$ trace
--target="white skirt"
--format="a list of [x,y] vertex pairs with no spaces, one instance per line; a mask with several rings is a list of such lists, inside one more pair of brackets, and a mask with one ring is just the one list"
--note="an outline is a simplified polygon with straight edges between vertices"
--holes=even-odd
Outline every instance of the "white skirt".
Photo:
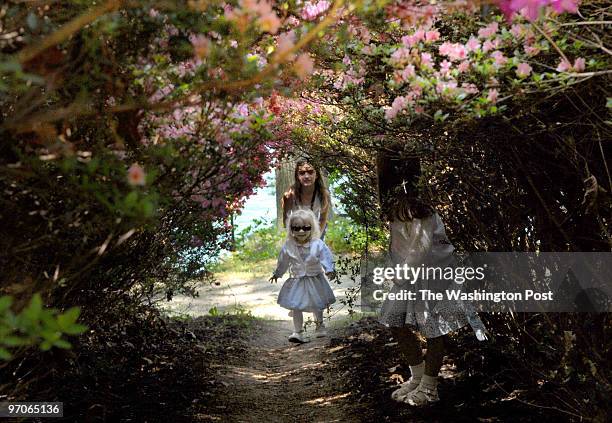
[[306,276],[298,278],[290,278],[285,281],[279,293],[277,303],[283,307],[292,310],[311,312],[323,310],[336,301],[334,294],[325,275],[322,273],[316,276]]

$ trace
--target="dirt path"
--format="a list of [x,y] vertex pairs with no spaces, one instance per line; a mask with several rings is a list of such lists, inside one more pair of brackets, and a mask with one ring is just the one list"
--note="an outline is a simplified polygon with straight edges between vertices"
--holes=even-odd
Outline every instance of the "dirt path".
[[286,340],[292,329],[290,323],[285,321],[264,321],[258,334],[250,343],[251,347],[245,364],[237,365],[217,364],[222,388],[215,395],[223,402],[215,407],[218,412],[204,417],[201,421],[251,422],[343,422],[359,421],[351,418],[349,402],[350,392],[345,392],[334,372],[326,367],[331,366],[329,355],[334,351],[327,348],[329,338],[312,338],[311,342],[299,345],[291,344]]

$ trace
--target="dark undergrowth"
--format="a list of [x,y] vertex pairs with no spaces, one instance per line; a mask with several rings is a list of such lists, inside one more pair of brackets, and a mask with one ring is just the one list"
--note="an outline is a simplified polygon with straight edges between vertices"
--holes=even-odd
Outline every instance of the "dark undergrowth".
[[351,325],[347,332],[331,341],[330,350],[337,351],[335,363],[338,371],[347,384],[357,402],[358,414],[363,422],[539,422],[591,421],[600,422],[610,421],[607,400],[610,387],[605,391],[597,392],[594,386],[590,392],[573,391],[574,396],[581,398],[591,411],[581,417],[578,413],[572,414],[564,400],[567,390],[572,388],[571,382],[564,386],[545,382],[532,385],[530,375],[521,374],[524,362],[531,359],[529,352],[520,358],[504,346],[506,341],[500,336],[480,344],[471,331],[465,330],[455,335],[449,343],[440,378],[439,391],[441,401],[434,406],[418,409],[394,401],[389,397],[402,379],[407,381],[410,375],[409,369],[400,365],[399,350],[388,329],[371,319],[365,319]]
[[[131,320],[98,328],[84,336],[74,349],[43,354],[27,355],[27,362],[21,362],[13,368],[3,368],[0,374],[14,371],[13,380],[27,379],[30,373],[35,372],[41,376],[0,399],[0,401],[12,400],[31,401],[60,401],[64,403],[64,418],[56,421],[79,422],[162,422],[193,421],[194,416],[205,414],[208,408],[214,406],[213,390],[218,382],[215,378],[214,363],[238,362],[243,359],[249,334],[256,330],[253,318],[247,315],[228,315],[183,319],[170,319],[144,309]],[[113,320],[104,318],[99,321],[109,322]]]

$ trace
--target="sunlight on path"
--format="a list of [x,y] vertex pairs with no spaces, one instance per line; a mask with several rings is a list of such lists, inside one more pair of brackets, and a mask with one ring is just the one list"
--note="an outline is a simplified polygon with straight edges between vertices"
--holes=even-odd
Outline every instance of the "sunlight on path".
[[[279,290],[282,285],[282,280],[275,284],[268,282],[268,278],[272,273],[275,263],[271,261],[265,261],[249,271],[229,272],[224,272],[217,275],[220,285],[203,285],[199,290],[199,298],[193,298],[182,296],[176,296],[170,303],[164,303],[164,308],[171,313],[186,314],[195,317],[209,314],[211,309],[216,308],[218,312],[233,312],[250,311],[253,316],[275,320],[292,320],[288,315],[288,310],[281,307],[276,303]],[[341,284],[331,283],[337,300],[333,307],[331,313],[325,313],[326,318],[331,316],[332,320],[348,315],[347,307],[340,304],[340,299],[345,298],[347,288],[353,287],[353,282],[346,276]],[[305,320],[309,317],[311,313],[305,313]]]

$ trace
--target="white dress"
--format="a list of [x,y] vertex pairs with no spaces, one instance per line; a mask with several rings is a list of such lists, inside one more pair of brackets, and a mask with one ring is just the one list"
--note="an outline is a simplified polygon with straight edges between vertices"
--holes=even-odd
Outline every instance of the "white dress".
[[291,277],[285,281],[279,293],[277,303],[286,309],[313,312],[323,310],[336,301],[334,294],[324,273],[335,271],[331,252],[325,243],[318,238],[303,245],[298,244],[292,240],[288,240],[283,246],[279,255],[277,267],[274,273],[275,277],[280,278],[289,269]]
[[[419,290],[429,290],[443,293],[448,288],[457,288],[453,281],[427,280],[421,278],[413,284],[404,280],[395,280],[391,292],[396,293],[402,290],[410,290],[416,292],[416,300],[385,300],[381,312],[381,322],[394,327],[411,326],[427,338],[439,337],[469,324],[475,329],[484,329],[484,325],[468,302],[448,300],[445,295],[442,301],[421,300]],[[442,268],[453,266],[455,260],[453,255],[454,247],[447,238],[444,226],[438,214],[434,212],[432,216],[422,219],[414,219],[408,222],[394,221],[390,224],[391,239],[390,248],[390,266],[406,264],[417,267],[422,265]]]

